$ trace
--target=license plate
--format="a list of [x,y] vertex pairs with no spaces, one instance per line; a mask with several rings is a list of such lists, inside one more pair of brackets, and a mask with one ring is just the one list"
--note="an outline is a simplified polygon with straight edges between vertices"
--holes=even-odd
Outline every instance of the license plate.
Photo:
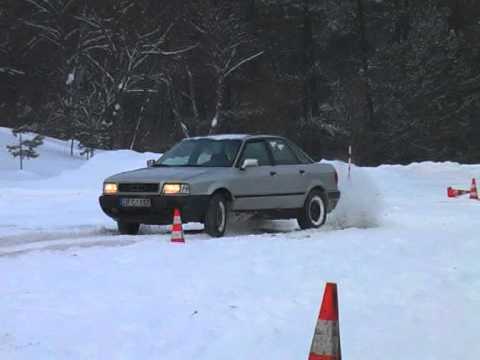
[[140,208],[151,207],[151,199],[135,198],[122,198],[121,201],[121,205],[122,207],[135,208]]

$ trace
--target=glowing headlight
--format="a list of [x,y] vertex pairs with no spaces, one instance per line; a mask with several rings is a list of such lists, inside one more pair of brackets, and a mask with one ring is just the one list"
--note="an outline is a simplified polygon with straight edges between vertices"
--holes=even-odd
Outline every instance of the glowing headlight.
[[104,194],[114,194],[118,192],[118,188],[117,184],[113,183],[104,183],[103,190]]
[[172,183],[168,184],[168,183],[163,185],[163,190],[161,191],[165,194],[189,194],[190,192],[190,188],[188,184],[174,184]]

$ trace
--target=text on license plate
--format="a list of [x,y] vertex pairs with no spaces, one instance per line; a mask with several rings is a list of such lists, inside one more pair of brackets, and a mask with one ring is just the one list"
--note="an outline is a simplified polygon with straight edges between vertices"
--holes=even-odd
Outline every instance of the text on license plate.
[[136,208],[143,207],[151,207],[151,199],[135,198],[122,198],[121,201],[121,206],[124,207],[132,207]]

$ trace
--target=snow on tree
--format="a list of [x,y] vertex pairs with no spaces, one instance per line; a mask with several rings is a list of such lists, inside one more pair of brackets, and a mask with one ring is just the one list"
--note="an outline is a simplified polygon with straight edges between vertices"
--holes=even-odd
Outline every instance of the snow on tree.
[[[84,56],[88,60],[90,71],[96,74],[92,79],[96,86],[103,95],[97,99],[101,102],[102,118],[112,125],[112,129],[126,129],[126,123],[132,120],[124,118],[123,103],[134,98],[141,98],[140,104],[137,109],[136,120],[129,144],[130,149],[134,147],[144,117],[144,113],[149,105],[151,95],[158,93],[159,87],[164,86],[170,81],[162,68],[152,66],[153,62],[160,65],[165,58],[173,58],[190,51],[197,45],[189,45],[173,49],[167,46],[170,34],[174,26],[173,21],[167,25],[150,24],[139,24],[134,28],[116,29],[117,24],[132,8],[132,1],[120,1],[116,6],[113,13],[108,17],[103,17],[93,12],[79,17],[80,21],[88,26],[89,38],[94,38],[99,43],[95,48],[84,52]],[[125,135],[117,133],[115,137],[122,137]]]
[[[290,136],[313,154],[335,157],[352,142],[360,164],[376,164],[387,161],[406,162],[428,159],[466,161],[476,161],[480,155],[479,89],[480,5],[474,1],[281,0],[205,0],[179,1],[117,0],[113,1],[20,0],[8,2],[0,10],[0,125],[15,128],[24,124],[38,124],[37,132],[72,140],[71,152],[78,141],[87,148],[128,148],[162,152],[181,137],[220,132],[273,132]],[[27,106],[32,109],[27,116],[21,116]]]
[[195,17],[191,22],[198,33],[200,38],[200,45],[199,50],[204,58],[206,65],[212,72],[215,84],[215,104],[214,113],[210,124],[209,133],[215,133],[221,125],[223,119],[225,103],[226,83],[228,78],[246,64],[253,61],[262,55],[265,51],[257,51],[254,39],[251,35],[245,22],[240,18],[239,13],[234,4],[226,3],[211,4],[204,2],[199,5]]

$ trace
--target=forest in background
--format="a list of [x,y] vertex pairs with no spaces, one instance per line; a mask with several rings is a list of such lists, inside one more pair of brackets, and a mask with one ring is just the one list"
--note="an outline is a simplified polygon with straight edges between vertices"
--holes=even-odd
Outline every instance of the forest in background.
[[422,160],[480,162],[480,2],[473,0],[155,0],[0,0],[0,125],[80,142],[84,150],[96,148],[162,152],[183,137],[216,133],[272,133],[286,136],[299,144],[315,158],[345,158],[348,145],[352,145],[357,164],[404,163]]

